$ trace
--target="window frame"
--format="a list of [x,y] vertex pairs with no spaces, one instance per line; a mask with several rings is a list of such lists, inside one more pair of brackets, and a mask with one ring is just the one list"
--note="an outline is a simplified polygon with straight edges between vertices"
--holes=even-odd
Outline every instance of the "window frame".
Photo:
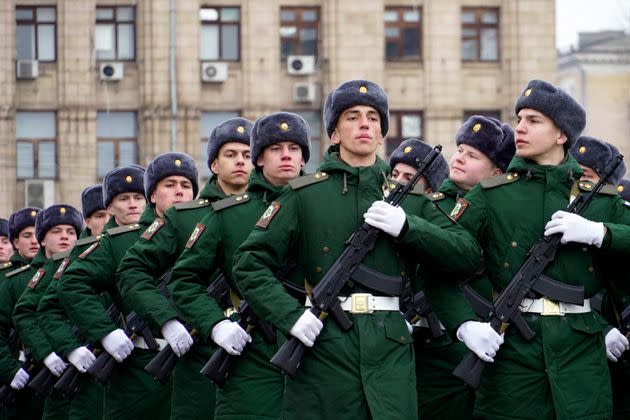
[[[396,11],[400,14],[400,18],[395,22],[388,22],[383,19],[384,29],[384,56],[386,62],[423,62],[423,8],[420,6],[391,5],[393,6],[386,6],[384,10],[385,12]],[[404,40],[402,36],[402,30],[406,28],[417,28],[418,28],[419,39],[418,40],[418,57],[406,57],[401,53],[404,49]],[[385,33],[388,27],[394,27],[400,31],[396,44],[399,46],[400,54],[393,58],[388,57],[387,50],[388,39]],[[420,17],[418,22],[405,22],[402,18],[404,12],[408,12],[410,11],[418,11]]]
[[[426,123],[424,117],[424,110],[390,110],[390,115],[389,124],[390,130],[385,138],[384,147],[384,154],[386,159],[389,159],[390,155],[388,151],[388,146],[392,140],[398,143],[396,147],[405,140],[413,137],[404,137],[402,131],[402,116],[417,116],[420,120],[420,134],[416,137],[425,142],[423,137],[426,130]],[[391,128],[394,127],[398,130],[395,137],[392,135]],[[392,151],[396,149],[393,147]]]
[[[317,61],[320,52],[321,28],[321,8],[318,6],[280,6],[279,23],[280,31],[283,26],[296,26],[296,36],[293,38],[286,38],[293,40],[295,46],[294,53],[289,55],[313,55]],[[300,33],[300,29],[316,29],[315,54],[306,54],[302,52]],[[317,19],[314,21],[303,21],[301,14],[306,11],[313,11],[317,13]],[[296,20],[290,22],[282,20],[282,11],[291,11],[295,13]],[[282,49],[283,37],[280,33],[280,54],[281,62],[286,62],[288,55],[283,56]]]
[[[218,57],[215,59],[210,59],[202,58],[200,52],[199,53],[200,61],[221,61],[233,63],[237,63],[241,61],[242,39],[241,29],[242,15],[242,9],[240,5],[221,5],[217,6],[209,5],[201,5],[199,11],[203,9],[215,9],[218,13],[218,19],[215,21],[204,20],[199,16],[200,33],[201,33],[201,29],[204,25],[209,26],[216,25],[218,28]],[[236,58],[232,59],[227,59],[223,57],[222,28],[223,25],[236,25],[238,34],[237,51]],[[238,9],[239,13],[238,21],[223,22],[221,19],[221,9]],[[201,39],[200,41],[200,48],[201,46]]]
[[[96,26],[100,24],[111,24],[114,28],[114,44],[115,58],[100,58],[96,57],[96,60],[100,62],[105,61],[113,61],[134,62],[136,61],[137,41],[137,29],[136,31],[137,11],[135,5],[97,5],[95,9],[109,9],[113,11],[113,19],[99,19],[95,16],[94,30],[96,30]],[[133,25],[133,58],[119,58],[118,32],[118,26],[121,24],[131,24]],[[121,7],[128,7],[133,9],[134,17],[132,21],[117,21],[117,9]],[[95,56],[97,51],[95,47]]]
[[[22,10],[31,10],[33,13],[33,19],[29,20],[17,18],[17,12],[14,22],[16,32],[18,25],[33,25],[35,30],[35,43],[34,47],[35,55],[34,60],[43,63],[55,63],[57,60],[57,5],[15,5],[15,11]],[[54,36],[53,37],[53,44],[54,60],[44,60],[39,58],[38,25],[53,25]],[[48,8],[52,8],[55,12],[55,22],[37,22],[37,9],[41,9]],[[29,60],[27,59],[17,57],[17,51],[16,53],[16,60]]]
[[[104,142],[112,142],[114,145],[114,162],[112,167],[107,172],[121,165],[120,160],[120,143],[124,142],[128,142],[133,143],[135,148],[135,152],[136,158],[133,164],[138,164],[138,137],[97,137],[97,154],[99,143]],[[97,179],[101,180],[105,177],[98,174],[98,164],[99,156],[97,155],[97,166],[96,164]]]
[[[501,48],[500,27],[501,23],[500,16],[500,7],[484,6],[479,6],[475,7],[471,6],[466,6],[461,8],[460,22],[461,26],[461,42],[460,46],[463,45],[463,42],[469,40],[475,40],[477,43],[476,57],[472,59],[461,57],[462,61],[468,63],[480,62],[485,63],[497,63],[501,61]],[[497,33],[497,44],[496,59],[492,60],[482,59],[481,56],[482,47],[481,38],[481,29],[496,29]],[[482,20],[482,14],[491,11],[495,11],[497,20],[496,23],[491,24],[483,23]],[[464,23],[462,19],[465,12],[474,12],[475,16],[475,23]],[[475,36],[464,36],[464,29],[471,29],[475,30]]]
[[[57,138],[29,138],[16,138],[16,179],[19,180],[39,179],[46,180],[58,180],[58,155]],[[17,149],[19,143],[27,143],[33,145],[33,153],[32,157],[33,167],[33,176],[20,176],[17,171]],[[54,172],[54,176],[40,176],[39,172],[40,152],[40,144],[53,144],[55,153]]]

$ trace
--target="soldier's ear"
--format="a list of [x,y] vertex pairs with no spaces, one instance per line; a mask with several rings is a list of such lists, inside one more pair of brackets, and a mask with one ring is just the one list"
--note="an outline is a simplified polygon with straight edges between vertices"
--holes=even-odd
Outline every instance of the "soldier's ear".
[[503,175],[504,172],[499,168],[495,166],[491,171],[490,176],[493,177]]
[[217,163],[218,158],[217,156],[212,162],[210,166],[210,170],[215,174],[218,174],[218,161]]
[[331,143],[334,144],[339,144],[340,142],[340,137],[337,129],[336,127],[331,136]]
[[564,145],[568,140],[567,136],[561,131],[559,130],[559,136],[556,141],[557,144],[560,145]]

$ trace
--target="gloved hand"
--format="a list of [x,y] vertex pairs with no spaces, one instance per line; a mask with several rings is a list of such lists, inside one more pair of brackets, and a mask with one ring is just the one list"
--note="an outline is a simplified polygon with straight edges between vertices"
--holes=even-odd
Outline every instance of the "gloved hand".
[[104,349],[119,363],[129,356],[133,350],[134,346],[133,342],[128,338],[122,329],[117,329],[104,336],[101,340]]
[[503,335],[499,335],[487,322],[465,321],[458,329],[456,333],[457,338],[461,341],[482,360],[486,362],[493,362],[497,351],[502,343],[504,342]]
[[55,352],[51,352],[43,361],[44,364],[54,375],[59,377],[63,372],[66,369],[67,365]]
[[85,373],[89,367],[93,364],[96,358],[92,352],[84,346],[81,346],[71,351],[68,355],[68,361],[77,368],[78,372]]
[[546,224],[544,235],[549,236],[556,233],[562,233],[561,243],[565,244],[569,242],[574,242],[583,243],[589,245],[594,245],[598,248],[602,246],[606,231],[605,226],[600,222],[594,222],[586,219],[576,214],[563,211],[557,211],[552,216],[551,220]]
[[317,337],[323,328],[323,324],[308,308],[300,317],[290,329],[290,334],[299,339],[302,343],[308,347],[312,347]]
[[605,337],[605,342],[607,357],[611,362],[617,362],[619,357],[623,354],[623,352],[629,349],[629,340],[616,328],[614,328],[608,332]]
[[171,319],[164,324],[161,328],[162,335],[168,342],[175,354],[180,357],[186,353],[191,347],[193,342],[192,338],[184,326],[177,319]]
[[247,342],[251,342],[252,340],[249,334],[235,322],[234,322],[227,319],[220,322],[214,326],[211,333],[211,337],[214,342],[226,350],[229,354],[236,355],[240,355]]
[[373,226],[394,237],[398,237],[406,222],[406,215],[403,209],[400,207],[393,206],[383,201],[375,201],[364,215],[364,219],[369,225]]
[[16,373],[10,384],[10,387],[14,389],[19,390],[23,388],[27,383],[30,377],[29,375],[24,369],[20,368]]

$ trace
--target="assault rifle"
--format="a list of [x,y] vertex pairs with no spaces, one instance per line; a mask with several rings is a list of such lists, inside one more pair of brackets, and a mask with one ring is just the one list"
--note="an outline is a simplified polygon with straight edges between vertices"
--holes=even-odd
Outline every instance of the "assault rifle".
[[441,336],[443,333],[439,320],[436,314],[432,309],[423,291],[416,293],[409,307],[404,314],[405,319],[412,325],[422,318],[425,318],[432,337],[436,338]]
[[[347,331],[352,328],[353,323],[341,307],[338,297],[342,289],[347,286],[352,287],[355,282],[368,285],[365,280],[379,276],[383,279],[388,278],[395,284],[399,283],[397,295],[402,291],[402,285],[399,278],[385,276],[361,264],[365,257],[373,248],[381,230],[364,222],[350,237],[346,242],[346,247],[324,276],[313,289],[310,299],[314,305],[310,308],[311,313],[323,321],[329,313],[343,331]],[[294,336],[290,336],[270,361],[293,379],[303,357],[306,346]],[[389,193],[384,201],[394,206],[398,206],[417,183],[441,152],[441,146],[437,145],[418,165],[417,171],[406,185],[398,184]]]
[[[504,333],[509,324],[513,324],[525,339],[529,340],[535,336],[535,332],[531,329],[523,317],[520,308],[521,301],[527,297],[536,297],[542,295],[554,300],[583,306],[584,298],[584,291],[582,286],[573,286],[558,282],[545,276],[543,272],[554,259],[560,245],[561,233],[548,236],[544,236],[535,243],[528,253],[528,257],[509,283],[498,296],[495,301],[490,316],[490,324],[497,333]],[[623,156],[618,154],[601,175],[600,179],[588,193],[580,193],[569,205],[565,211],[581,215],[606,182],[609,177],[623,160]],[[480,379],[486,363],[479,358],[475,353],[469,352],[455,369],[453,374],[475,389],[479,386]]]

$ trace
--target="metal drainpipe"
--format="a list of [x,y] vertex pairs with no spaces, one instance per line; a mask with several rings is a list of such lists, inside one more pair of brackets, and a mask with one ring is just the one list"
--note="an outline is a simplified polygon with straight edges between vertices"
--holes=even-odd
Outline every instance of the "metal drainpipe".
[[177,101],[176,78],[176,0],[170,0],[170,38],[169,42],[170,86],[171,112],[171,151],[176,151],[177,147]]

